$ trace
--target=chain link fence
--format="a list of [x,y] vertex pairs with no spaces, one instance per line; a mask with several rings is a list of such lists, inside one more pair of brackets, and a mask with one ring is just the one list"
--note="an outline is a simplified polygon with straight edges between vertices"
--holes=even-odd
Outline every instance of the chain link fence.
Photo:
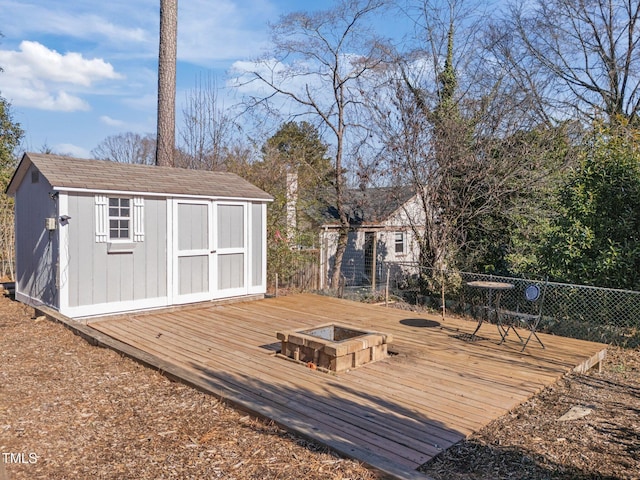
[[[341,296],[372,301],[382,301],[392,299],[441,311],[444,302],[446,315],[457,315],[476,320],[479,315],[487,315],[487,304],[498,301],[500,309],[526,311],[525,289],[532,284],[538,284],[544,291],[541,322],[537,331],[575,338],[629,347],[640,346],[640,292],[552,282],[548,282],[542,278],[532,279],[449,271],[439,274],[414,264],[392,263],[385,262],[377,265],[375,289],[370,285],[349,285],[348,281],[340,291]],[[514,285],[510,289],[497,291],[475,288],[467,284],[473,281],[496,281]]]

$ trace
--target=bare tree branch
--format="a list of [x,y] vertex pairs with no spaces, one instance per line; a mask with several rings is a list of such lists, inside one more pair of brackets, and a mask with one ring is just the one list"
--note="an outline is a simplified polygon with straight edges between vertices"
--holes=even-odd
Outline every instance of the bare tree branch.
[[183,109],[183,124],[179,129],[181,141],[180,149],[183,153],[182,159],[178,162],[180,167],[208,170],[219,170],[224,168],[229,145],[232,138],[234,123],[230,115],[226,112],[218,97],[218,90],[215,79],[209,75],[197,79],[195,88],[187,92]]
[[593,119],[602,116],[612,121],[618,115],[632,120],[638,116],[640,103],[640,72],[637,63],[640,34],[637,23],[640,16],[640,4],[636,1],[612,0],[537,0],[533,3],[524,2],[514,7],[508,19],[502,26],[503,32],[515,32],[517,41],[511,46],[522,53],[510,56],[512,60],[516,58],[524,67],[515,71],[521,72],[529,67],[539,72],[545,86],[537,91],[541,93],[540,98],[547,108],[557,109],[559,117],[570,115],[574,109],[585,119]]
[[95,148],[91,152],[94,158],[122,163],[154,165],[155,161],[156,144],[155,139],[152,135],[141,136],[139,133],[127,132],[110,136],[106,138]]
[[345,168],[346,151],[355,132],[357,123],[350,120],[358,115],[354,110],[359,101],[358,80],[380,65],[382,55],[366,24],[368,18],[383,7],[384,0],[342,0],[332,10],[310,13],[298,12],[287,15],[272,27],[273,51],[269,57],[260,61],[247,79],[241,85],[246,87],[254,83],[267,87],[268,94],[254,96],[248,99],[248,108],[269,107],[271,102],[287,99],[296,107],[290,116],[300,115],[315,119],[332,134],[332,143],[335,150],[334,159],[336,206],[340,219],[341,228],[332,276],[332,287],[337,288],[343,255],[346,248],[349,222],[344,206],[346,189]]

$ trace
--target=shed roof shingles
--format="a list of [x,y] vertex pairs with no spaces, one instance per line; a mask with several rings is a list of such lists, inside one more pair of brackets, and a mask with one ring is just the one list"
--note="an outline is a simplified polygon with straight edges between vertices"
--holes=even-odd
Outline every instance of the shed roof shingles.
[[272,200],[271,196],[251,183],[232,173],[190,170],[180,168],[125,164],[100,160],[88,160],[48,154],[27,153],[25,155],[47,179],[54,188],[75,188],[91,190],[120,191],[167,194],[266,200]]

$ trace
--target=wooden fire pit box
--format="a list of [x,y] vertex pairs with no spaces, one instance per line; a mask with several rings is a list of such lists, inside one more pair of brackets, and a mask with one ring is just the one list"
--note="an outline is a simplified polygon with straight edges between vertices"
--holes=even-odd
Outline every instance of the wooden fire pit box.
[[298,361],[312,364],[316,367],[339,373],[388,357],[387,345],[392,342],[392,336],[383,333],[361,330],[353,327],[334,323],[330,323],[315,327],[291,331],[277,332],[277,337],[281,342],[281,354]]

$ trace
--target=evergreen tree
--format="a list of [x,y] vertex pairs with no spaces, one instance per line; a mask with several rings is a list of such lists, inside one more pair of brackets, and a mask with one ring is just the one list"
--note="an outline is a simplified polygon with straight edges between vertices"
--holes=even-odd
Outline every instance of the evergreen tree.
[[13,120],[9,103],[0,96],[0,181],[1,185],[0,198],[0,276],[8,276],[13,279],[14,273],[14,205],[13,199],[7,196],[4,192],[12,176],[16,166],[15,152],[20,143],[24,133],[19,123]]
[[[15,151],[20,144],[24,132],[19,123],[14,122],[11,112],[11,105],[2,97],[0,97],[0,168],[4,180],[8,173],[10,177],[16,164]],[[3,187],[6,187],[6,183],[3,183]]]
[[552,278],[562,281],[606,287],[640,290],[640,131],[629,126],[625,119],[620,118],[612,125],[599,125],[582,148],[581,164],[570,175],[559,196],[558,217],[554,220],[549,236],[542,249],[542,256],[545,267]]
[[318,131],[311,123],[303,122],[285,122],[275,134],[266,141],[261,150],[262,157],[259,161],[245,165],[239,173],[274,197],[274,201],[268,205],[267,218],[267,262],[270,281],[278,274],[280,281],[285,284],[287,279],[297,272],[297,268],[306,261],[306,248],[317,246],[317,222],[314,213],[324,190],[328,189],[334,176],[331,158],[327,155],[328,147],[321,139]]

